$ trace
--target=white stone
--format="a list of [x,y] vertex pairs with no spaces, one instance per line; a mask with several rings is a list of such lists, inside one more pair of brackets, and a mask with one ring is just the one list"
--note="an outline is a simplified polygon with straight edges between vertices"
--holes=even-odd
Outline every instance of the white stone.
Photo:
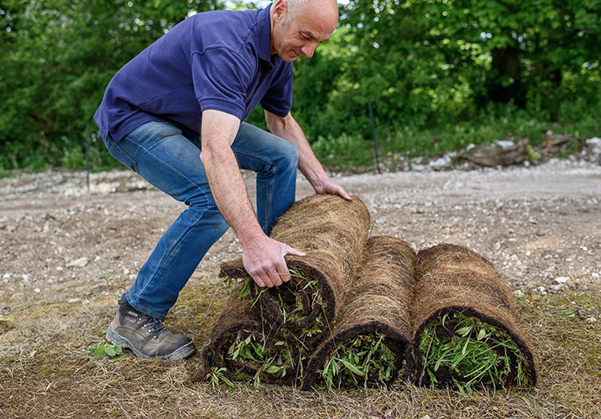
[[426,166],[425,165],[417,164],[412,164],[411,166],[411,170],[417,172],[423,172],[426,168]]
[[35,288],[34,291],[36,293],[40,293],[40,289],[39,288]]
[[450,167],[451,163],[451,159],[450,156],[446,155],[442,157],[432,161],[429,164],[430,167],[434,169],[441,169],[445,168]]
[[524,295],[523,291],[518,289],[514,291],[514,295],[518,298],[522,298]]
[[601,138],[597,137],[594,137],[587,140],[586,139],[586,144],[590,147],[592,148],[592,152],[595,154],[601,154]]
[[499,140],[495,142],[495,144],[505,150],[508,149],[512,148],[515,145],[513,141],[505,140]]
[[568,277],[558,277],[554,279],[555,282],[559,284],[564,284],[568,282],[569,282],[570,278]]
[[85,267],[88,263],[89,261],[87,257],[84,257],[70,261],[67,265],[67,267]]
[[592,278],[595,279],[599,279],[600,277],[601,276],[597,273],[592,273]]
[[592,316],[591,316],[586,319],[586,321],[589,323],[595,323],[597,321],[596,317]]

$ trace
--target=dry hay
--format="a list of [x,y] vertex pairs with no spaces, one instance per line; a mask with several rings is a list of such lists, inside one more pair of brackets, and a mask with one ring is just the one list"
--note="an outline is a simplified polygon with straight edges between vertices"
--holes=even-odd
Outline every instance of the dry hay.
[[399,376],[399,372],[407,365],[407,353],[409,353],[411,334],[410,305],[413,296],[415,253],[407,243],[390,237],[374,237],[369,240],[365,249],[363,262],[344,301],[344,305],[334,323],[328,338],[320,344],[309,360],[303,385],[305,389],[325,382],[329,388],[345,386],[377,386],[391,383]]
[[517,311],[514,305],[512,294],[492,265],[485,259],[465,247],[443,244],[419,252],[416,273],[417,277],[412,314],[415,330],[413,347],[415,367],[412,377],[417,384],[442,387],[451,386],[470,391],[476,387],[518,385],[535,385],[537,377],[536,369],[529,342],[524,336],[517,322]]
[[251,296],[258,299],[258,305],[270,321],[286,326],[287,330],[298,331],[313,328],[316,322],[320,321],[327,327],[337,314],[349,285],[354,271],[360,261],[369,234],[370,216],[365,204],[356,196],[350,202],[333,195],[320,194],[308,197],[294,204],[278,221],[271,234],[272,238],[307,253],[305,257],[285,256],[288,269],[298,271],[300,275],[293,276],[289,282],[281,286],[268,289],[258,288],[245,271],[241,259],[223,265],[220,273],[220,277],[233,278],[245,278],[249,283]]

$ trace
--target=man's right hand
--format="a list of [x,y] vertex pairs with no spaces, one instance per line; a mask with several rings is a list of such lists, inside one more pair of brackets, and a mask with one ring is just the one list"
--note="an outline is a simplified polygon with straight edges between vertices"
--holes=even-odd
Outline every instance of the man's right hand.
[[259,287],[268,287],[279,286],[290,280],[290,274],[283,256],[289,254],[299,256],[305,256],[306,254],[285,244],[270,238],[263,234],[243,244],[243,263],[246,270],[252,277]]

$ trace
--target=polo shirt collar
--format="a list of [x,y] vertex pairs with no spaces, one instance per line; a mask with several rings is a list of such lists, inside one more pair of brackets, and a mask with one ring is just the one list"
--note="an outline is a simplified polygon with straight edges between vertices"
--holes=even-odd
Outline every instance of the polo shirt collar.
[[269,4],[264,10],[259,11],[258,20],[258,47],[259,57],[263,60],[271,63],[270,49],[271,43],[271,28],[270,11],[272,4]]

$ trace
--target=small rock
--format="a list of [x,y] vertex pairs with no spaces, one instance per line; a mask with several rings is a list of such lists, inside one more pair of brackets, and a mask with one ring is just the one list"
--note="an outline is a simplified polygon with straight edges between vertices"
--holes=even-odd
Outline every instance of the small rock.
[[89,261],[87,257],[84,257],[70,261],[67,265],[67,267],[85,267],[88,263]]
[[499,140],[495,142],[496,145],[505,150],[512,148],[516,144],[512,141],[506,140]]
[[600,277],[601,276],[597,273],[592,273],[592,278],[595,279],[599,279]]
[[586,141],[587,146],[591,147],[593,153],[599,155],[601,155],[601,138],[595,137],[594,137],[587,140]]
[[448,155],[446,155],[442,157],[432,161],[429,164],[430,167],[435,170],[439,170],[451,167],[451,157]]
[[522,298],[524,295],[523,291],[518,289],[514,291],[514,295],[518,298]]
[[541,286],[537,288],[537,291],[542,295],[546,295],[547,293],[545,287]]
[[74,303],[79,301],[81,299],[77,298],[72,298],[66,301],[69,303]]
[[411,171],[419,172],[423,172],[426,168],[426,166],[421,164],[411,164]]
[[553,280],[558,284],[564,284],[568,282],[569,282],[570,278],[568,277],[558,277]]
[[39,288],[35,288],[33,291],[36,293],[40,293],[41,292]]
[[596,323],[597,321],[596,317],[592,316],[591,316],[586,319],[586,321],[589,323]]
[[421,417],[421,419],[430,419],[432,418],[428,415],[424,415],[426,416]]

